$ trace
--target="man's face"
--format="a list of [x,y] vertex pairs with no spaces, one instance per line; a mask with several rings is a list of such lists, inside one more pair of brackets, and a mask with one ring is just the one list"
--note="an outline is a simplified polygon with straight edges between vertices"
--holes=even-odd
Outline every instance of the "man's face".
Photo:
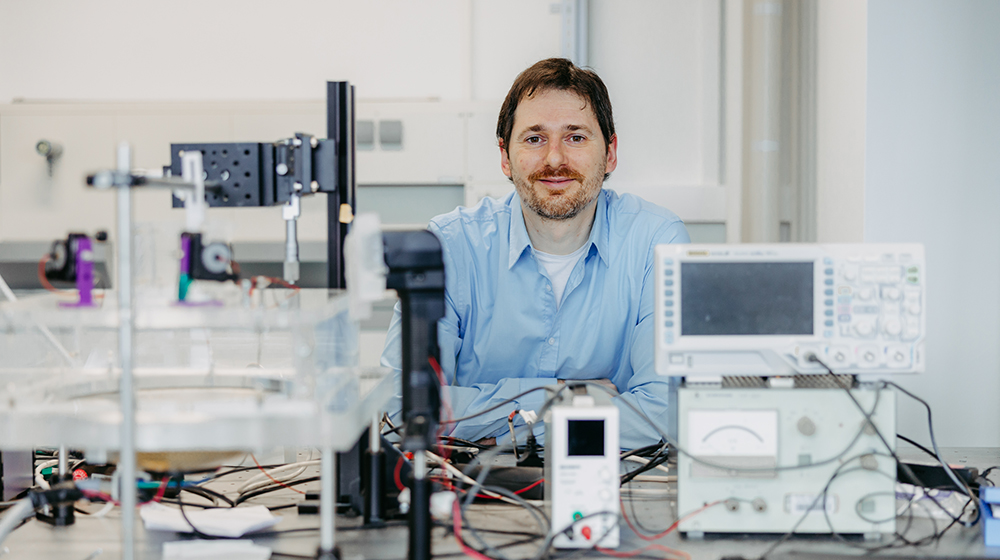
[[570,91],[550,89],[521,100],[517,107],[509,147],[501,146],[501,166],[504,174],[511,178],[519,195],[526,206],[543,218],[558,220],[570,219],[576,216],[595,199],[601,188],[604,175],[613,171],[617,164],[617,137],[612,137],[607,147],[594,111],[584,99]]

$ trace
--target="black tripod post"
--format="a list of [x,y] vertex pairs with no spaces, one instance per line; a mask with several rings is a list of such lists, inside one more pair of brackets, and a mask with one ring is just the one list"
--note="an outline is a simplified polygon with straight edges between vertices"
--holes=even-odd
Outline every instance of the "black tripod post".
[[437,341],[437,321],[444,316],[445,302],[444,296],[445,278],[441,244],[430,231],[411,232],[387,232],[383,234],[386,263],[388,267],[387,287],[395,289],[400,297],[402,324],[402,409],[405,428],[402,437],[402,449],[414,454],[409,519],[409,560],[431,560],[431,527],[430,503],[431,485],[427,477],[426,452],[434,446],[440,410],[440,382],[434,369],[439,360],[440,353]]

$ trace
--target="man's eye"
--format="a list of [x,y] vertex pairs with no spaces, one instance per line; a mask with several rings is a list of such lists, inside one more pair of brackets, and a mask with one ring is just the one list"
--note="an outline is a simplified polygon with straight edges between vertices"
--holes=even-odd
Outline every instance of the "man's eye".
[[581,135],[573,135],[569,138],[571,142],[578,143],[586,141],[586,137]]
[[542,141],[541,137],[537,136],[530,136],[525,139],[525,142],[529,144],[537,144],[542,142]]

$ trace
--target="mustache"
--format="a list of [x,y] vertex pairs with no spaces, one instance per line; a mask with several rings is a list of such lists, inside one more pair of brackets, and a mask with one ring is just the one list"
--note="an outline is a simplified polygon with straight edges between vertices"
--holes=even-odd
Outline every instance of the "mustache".
[[545,179],[555,177],[561,177],[574,180],[577,180],[581,182],[585,179],[584,175],[566,166],[561,166],[560,168],[556,169],[549,167],[536,171],[528,176],[529,181],[534,182]]

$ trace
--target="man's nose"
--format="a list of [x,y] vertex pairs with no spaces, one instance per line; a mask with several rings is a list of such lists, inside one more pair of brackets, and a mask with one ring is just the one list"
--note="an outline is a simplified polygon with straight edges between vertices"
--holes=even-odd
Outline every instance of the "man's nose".
[[565,146],[558,142],[548,144],[548,149],[545,160],[548,166],[553,169],[558,169],[566,162]]

